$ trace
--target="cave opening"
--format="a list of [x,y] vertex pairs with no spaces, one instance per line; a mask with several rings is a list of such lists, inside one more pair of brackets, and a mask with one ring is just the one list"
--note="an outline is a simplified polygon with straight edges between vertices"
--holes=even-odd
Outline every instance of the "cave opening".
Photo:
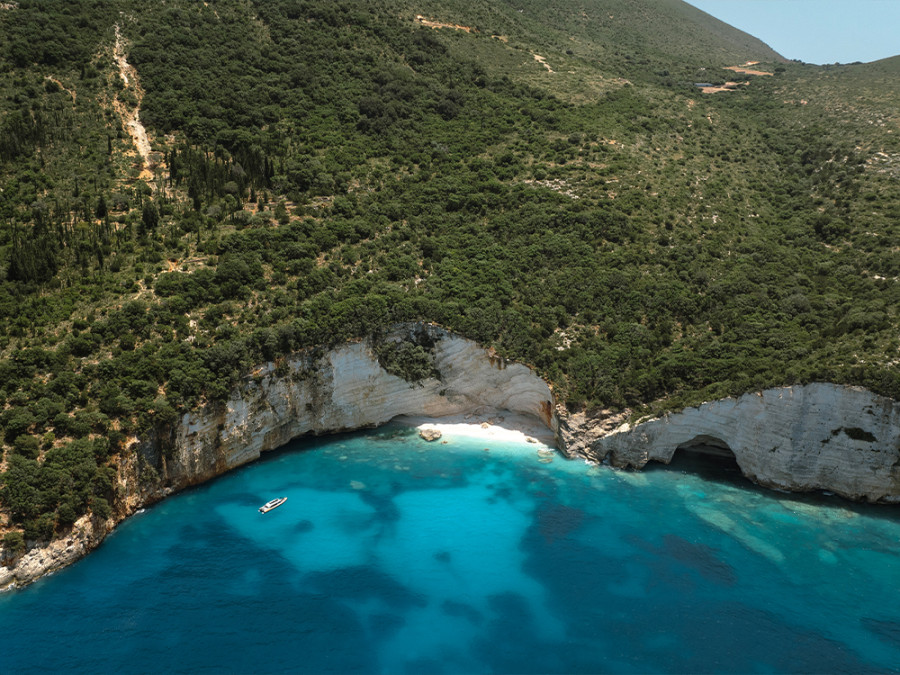
[[688,441],[677,446],[666,469],[699,475],[705,479],[719,482],[738,483],[744,483],[748,480],[744,476],[734,453],[726,442],[719,438],[708,435],[698,435]]

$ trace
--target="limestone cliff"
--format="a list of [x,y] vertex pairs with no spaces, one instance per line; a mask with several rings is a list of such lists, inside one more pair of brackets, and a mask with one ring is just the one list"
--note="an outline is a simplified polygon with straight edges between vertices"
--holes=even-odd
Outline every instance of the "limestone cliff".
[[[234,390],[226,404],[201,408],[184,416],[169,440],[152,439],[138,448],[138,473],[142,465],[154,467],[159,474],[158,486],[170,491],[198,483],[258,458],[261,452],[279,447],[299,436],[351,430],[381,425],[400,415],[440,417],[485,408],[508,410],[541,418],[549,426],[556,425],[551,415],[553,397],[548,385],[523,364],[508,363],[472,342],[434,326],[413,325],[400,329],[385,340],[411,340],[428,337],[434,368],[441,376],[413,383],[387,372],[378,362],[371,340],[345,344],[322,354],[300,353],[278,365],[269,362],[248,377]],[[154,483],[142,474],[140,480],[122,481],[138,489]]]
[[433,372],[440,375],[412,383],[388,372],[379,363],[372,339],[345,344],[328,351],[314,350],[293,355],[277,363],[266,363],[246,378],[233,390],[227,402],[207,405],[184,415],[167,433],[152,433],[135,445],[119,463],[119,489],[116,518],[104,523],[81,519],[70,534],[43,547],[33,547],[9,568],[0,566],[0,589],[26,584],[81,557],[100,543],[107,532],[118,522],[139,509],[185,487],[199,483],[258,458],[261,452],[279,447],[297,437],[378,426],[400,415],[436,417],[485,410],[506,410],[536,417],[555,430],[551,389],[528,366],[508,362],[470,341],[432,325],[404,325],[379,340],[427,344]]
[[808,385],[779,388],[713,402],[631,426],[624,424],[610,433],[604,430],[589,437],[566,420],[560,426],[560,437],[580,437],[579,444],[567,453],[620,467],[640,468],[650,461],[669,463],[677,449],[705,444],[730,449],[745,476],[761,485],[795,491],[828,490],[852,499],[892,503],[900,502],[900,403],[859,388],[817,383]]
[[264,364],[235,387],[227,402],[207,405],[184,415],[168,432],[151,434],[135,445],[119,463],[119,490],[115,517],[106,522],[83,516],[68,535],[42,546],[35,546],[0,569],[0,589],[24,585],[72,562],[100,544],[115,524],[139,509],[185,487],[208,480],[300,436],[374,427],[401,415],[438,417],[477,411],[504,410],[534,416],[556,432],[557,443],[565,454],[623,467],[641,468],[649,461],[670,462],[677,449],[703,444],[731,450],[745,476],[762,485],[796,491],[829,490],[852,499],[900,503],[900,403],[858,388],[825,384],[780,388],[709,403],[632,426],[621,423],[624,416],[607,413],[593,417],[569,414],[561,407],[554,411],[551,387],[525,365],[507,362],[472,342],[433,325],[402,325],[380,341],[427,344],[430,376],[413,383],[389,372],[379,363],[374,340],[363,340],[326,350],[298,353],[277,363]]

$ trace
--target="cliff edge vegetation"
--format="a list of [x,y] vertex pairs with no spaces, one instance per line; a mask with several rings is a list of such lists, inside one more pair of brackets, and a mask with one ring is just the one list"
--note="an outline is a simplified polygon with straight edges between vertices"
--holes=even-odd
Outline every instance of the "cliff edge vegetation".
[[[271,0],[45,2],[18,0],[0,11],[0,274],[0,530],[10,550],[59,535],[87,514],[103,520],[124,509],[116,476],[140,437],[168,432],[182,415],[224,398],[262,363],[280,369],[298,350],[331,347],[409,321],[435,322],[536,368],[570,410],[631,408],[654,413],[775,386],[819,381],[863,386],[899,400],[900,229],[898,61],[823,67],[785,61],[762,43],[676,0],[591,0],[581,3],[374,0],[366,3]],[[428,377],[427,349],[416,345],[380,354],[394,371]]]

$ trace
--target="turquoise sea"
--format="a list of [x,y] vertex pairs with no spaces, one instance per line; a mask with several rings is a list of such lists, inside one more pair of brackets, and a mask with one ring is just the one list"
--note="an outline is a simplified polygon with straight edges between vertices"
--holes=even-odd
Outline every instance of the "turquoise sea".
[[[214,481],[171,498],[125,522],[97,551],[65,570],[23,590],[0,595],[0,673],[675,673],[900,673],[900,513],[896,508],[854,505],[830,496],[798,497],[756,489],[731,468],[689,458],[642,472],[625,472],[557,458],[544,464],[533,445],[449,437],[446,445],[422,442],[411,429],[391,425],[373,432],[300,441]],[[263,516],[256,508],[276,496],[288,496],[287,504]]]

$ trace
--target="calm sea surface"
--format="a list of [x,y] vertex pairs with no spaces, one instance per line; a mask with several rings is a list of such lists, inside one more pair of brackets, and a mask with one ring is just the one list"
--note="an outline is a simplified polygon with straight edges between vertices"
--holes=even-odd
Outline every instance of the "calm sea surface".
[[[634,672],[821,673],[900,672],[900,513],[898,509],[856,506],[835,498],[798,498],[754,488],[734,472],[687,461],[634,474],[557,459],[543,464],[534,446],[452,437],[447,445],[423,443],[410,428],[387,427],[375,432],[295,443],[261,461],[168,500],[127,521],[97,551],[75,565],[24,590],[0,595],[0,673],[233,673],[557,673]],[[263,516],[257,506],[276,496],[288,496],[288,503]]]

